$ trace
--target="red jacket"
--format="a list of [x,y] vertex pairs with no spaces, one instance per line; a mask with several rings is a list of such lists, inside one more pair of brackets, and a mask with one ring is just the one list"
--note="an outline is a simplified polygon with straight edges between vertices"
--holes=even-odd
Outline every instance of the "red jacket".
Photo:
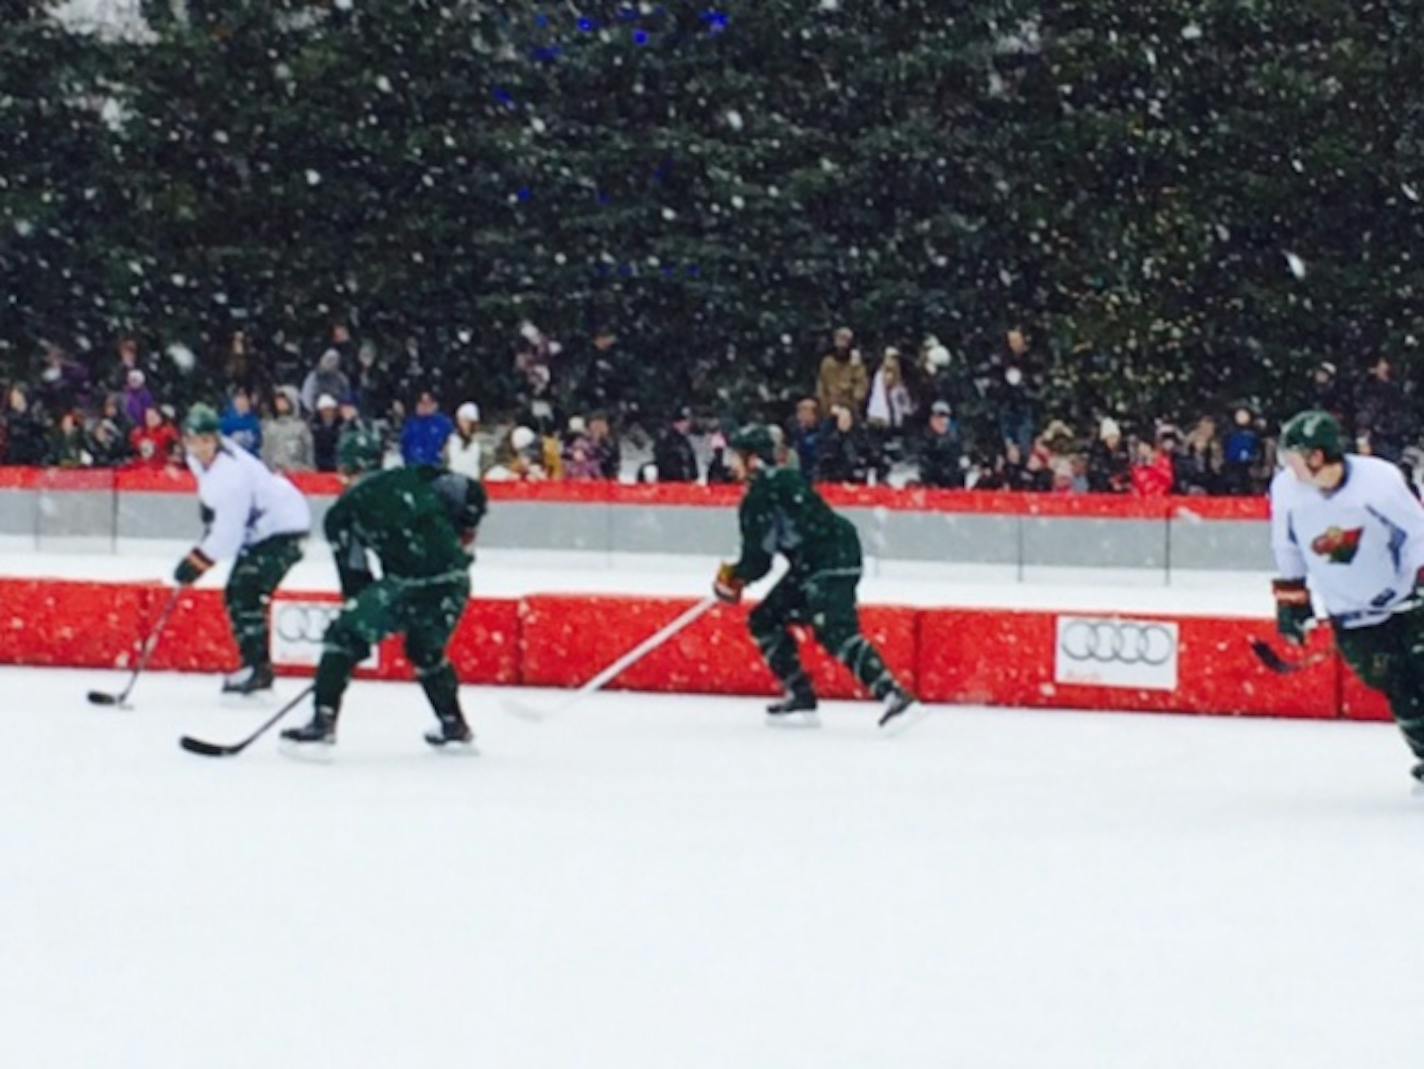
[[1159,452],[1157,457],[1150,465],[1137,465],[1132,468],[1131,475],[1133,493],[1138,496],[1163,496],[1171,493],[1174,486],[1174,468],[1171,456],[1165,452]]
[[130,435],[130,442],[134,455],[131,467],[161,470],[173,462],[173,455],[179,439],[176,429],[169,423],[165,422],[152,430],[145,426],[135,428]]

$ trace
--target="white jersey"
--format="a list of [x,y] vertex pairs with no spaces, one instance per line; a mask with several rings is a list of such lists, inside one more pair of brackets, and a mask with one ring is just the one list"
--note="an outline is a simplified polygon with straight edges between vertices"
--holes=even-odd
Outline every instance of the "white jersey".
[[240,550],[276,535],[308,533],[311,527],[310,509],[300,491],[282,475],[273,472],[260,460],[224,436],[212,465],[206,468],[190,454],[187,462],[198,481],[200,502],[214,514],[208,532],[197,548],[212,561],[235,557]]
[[1282,578],[1307,578],[1317,600],[1338,625],[1348,628],[1378,624],[1413,591],[1418,571],[1424,564],[1424,507],[1412,496],[1398,467],[1379,459],[1351,454],[1345,457],[1345,480],[1329,495],[1300,481],[1288,470],[1277,472],[1270,489],[1273,554]]

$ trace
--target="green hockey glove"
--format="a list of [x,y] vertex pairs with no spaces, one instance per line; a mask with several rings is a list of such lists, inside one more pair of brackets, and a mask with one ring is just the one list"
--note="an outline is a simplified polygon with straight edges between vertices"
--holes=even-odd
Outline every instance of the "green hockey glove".
[[1273,581],[1272,588],[1276,603],[1277,627],[1279,633],[1288,641],[1297,645],[1305,645],[1309,625],[1313,619],[1310,594],[1303,579],[1278,579]]

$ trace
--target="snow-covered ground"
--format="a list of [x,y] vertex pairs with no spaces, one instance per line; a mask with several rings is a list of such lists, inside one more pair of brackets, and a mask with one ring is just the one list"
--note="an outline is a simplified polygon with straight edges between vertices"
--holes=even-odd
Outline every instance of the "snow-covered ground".
[[419,738],[429,717],[413,684],[357,684],[330,765],[289,760],[268,738],[233,760],[195,758],[175,745],[180,732],[222,741],[240,738],[272,708],[220,705],[212,678],[168,674],[140,680],[131,713],[87,706],[85,689],[121,685],[118,674],[0,669],[0,988],[6,1064],[30,1067],[454,1066],[667,1068],[936,1067],[1411,1069],[1419,1065],[1418,944],[1424,929],[1424,800],[1410,797],[1404,747],[1388,725],[943,708],[899,740],[875,739],[869,706],[833,705],[819,734],[764,729],[755,700],[603,695],[557,719],[532,725],[497,710],[508,691],[465,689],[483,753],[467,759],[429,752]]

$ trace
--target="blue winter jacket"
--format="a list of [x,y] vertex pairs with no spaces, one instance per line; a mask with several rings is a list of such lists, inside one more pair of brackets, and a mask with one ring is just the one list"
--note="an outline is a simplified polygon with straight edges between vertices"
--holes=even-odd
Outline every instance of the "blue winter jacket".
[[236,442],[250,453],[260,456],[262,443],[261,423],[256,414],[250,411],[244,415],[239,414],[230,405],[220,420],[219,426],[221,434]]
[[404,463],[408,466],[442,466],[444,462],[444,449],[448,439],[454,431],[454,423],[443,412],[427,416],[412,416],[405,421],[401,437],[401,450]]

